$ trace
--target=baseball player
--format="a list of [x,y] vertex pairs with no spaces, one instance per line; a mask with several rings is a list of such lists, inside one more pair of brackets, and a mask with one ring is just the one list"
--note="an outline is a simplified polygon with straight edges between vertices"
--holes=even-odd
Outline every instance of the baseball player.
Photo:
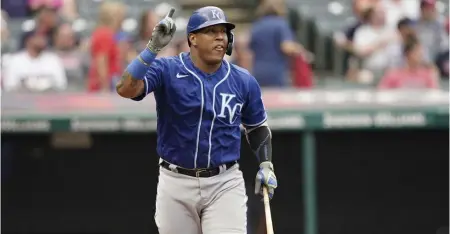
[[271,132],[267,124],[267,116],[261,97],[261,90],[254,77],[246,70],[230,63],[223,59],[225,54],[232,54],[234,24],[227,22],[225,14],[220,8],[209,6],[196,10],[190,18],[187,27],[187,36],[190,52],[171,57],[156,58],[158,52],[170,42],[176,30],[173,18],[174,8],[153,30],[152,36],[145,49],[129,64],[116,88],[119,95],[137,101],[141,100],[150,93],[153,93],[157,104],[157,151],[160,158],[160,170],[156,202],[155,221],[161,234],[227,234],[231,233],[246,234],[246,225],[247,199],[243,177],[238,165],[241,138],[240,125],[244,126],[247,140],[259,162],[259,170],[256,177],[255,193],[260,194],[263,186],[267,186],[271,198],[277,185],[272,162]]

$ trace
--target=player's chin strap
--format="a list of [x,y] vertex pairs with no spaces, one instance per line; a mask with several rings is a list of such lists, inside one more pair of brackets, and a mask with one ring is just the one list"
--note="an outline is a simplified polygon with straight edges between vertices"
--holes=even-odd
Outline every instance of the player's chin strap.
[[255,154],[260,163],[267,161],[272,161],[272,149],[271,140],[272,136],[269,128],[267,122],[266,122],[256,127],[246,127],[245,129],[246,137],[251,149]]

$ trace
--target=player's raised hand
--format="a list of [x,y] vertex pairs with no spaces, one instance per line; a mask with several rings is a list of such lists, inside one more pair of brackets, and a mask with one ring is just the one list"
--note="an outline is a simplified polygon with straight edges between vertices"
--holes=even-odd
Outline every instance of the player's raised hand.
[[268,190],[269,197],[272,198],[274,193],[274,191],[277,187],[277,179],[274,172],[273,165],[272,163],[267,161],[268,162],[263,162],[260,164],[260,168],[258,172],[256,177],[255,190],[255,194],[260,194],[262,197],[263,193],[263,187],[261,186],[266,186]]
[[176,9],[172,8],[171,8],[169,12],[164,19],[163,19],[157,24],[153,30],[151,39],[150,40],[147,46],[151,51],[157,53],[163,48],[169,44],[169,43],[172,39],[176,30],[176,26],[174,21],[172,17]]

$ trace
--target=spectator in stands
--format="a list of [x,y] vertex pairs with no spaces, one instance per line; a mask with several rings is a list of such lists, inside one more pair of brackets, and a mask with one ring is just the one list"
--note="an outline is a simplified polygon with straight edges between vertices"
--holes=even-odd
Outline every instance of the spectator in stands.
[[426,54],[428,61],[435,61],[438,55],[442,52],[448,50],[448,35],[445,31],[444,23],[439,19],[436,9],[436,4],[435,0],[422,0],[420,4],[420,10],[421,14],[420,19],[416,23],[415,27],[419,40],[426,50]]
[[66,20],[71,21],[75,19],[78,15],[75,0],[28,0],[29,7],[32,13],[36,11],[43,7],[48,7],[57,10],[62,17]]
[[87,59],[85,54],[77,48],[76,43],[76,36],[70,24],[62,24],[57,30],[55,36],[54,43],[55,41],[54,50],[58,56],[61,60],[68,80],[68,88],[81,88],[85,83],[85,79],[88,68],[87,69],[88,64],[86,63]]
[[438,77],[437,72],[433,65],[431,65],[423,60],[423,48],[419,41],[413,38],[406,42],[404,47],[405,65],[401,67],[389,70],[379,83],[379,88],[384,89],[434,89],[439,87],[438,82]]
[[253,55],[252,73],[262,87],[286,87],[290,85],[290,74],[288,74],[289,66],[289,58],[293,56],[306,53],[304,48],[295,41],[293,34],[286,19],[286,8],[283,0],[264,0],[257,10],[258,19],[253,25],[251,30],[250,49]]
[[65,90],[67,87],[67,80],[62,62],[56,54],[46,49],[46,37],[38,33],[33,34],[29,34],[25,40],[26,46],[24,50],[14,55],[12,55],[5,70],[5,76],[2,77],[3,87],[4,91],[12,91],[25,90],[35,92],[39,92],[51,90]]
[[392,28],[396,28],[398,23],[400,19],[405,18],[409,18],[414,20],[418,19],[420,14],[419,11],[419,0],[382,0],[381,3],[386,12],[386,24]]
[[[343,63],[344,71],[348,71],[346,75],[350,80],[353,80],[354,73],[356,75],[359,70],[359,59],[354,56],[353,46],[354,36],[356,31],[363,25],[367,23],[372,14],[373,10],[369,5],[357,5],[355,0],[353,3],[353,11],[355,15],[356,19],[344,32],[335,32],[333,36],[334,42],[338,47],[344,50],[344,59]],[[362,7],[366,7],[368,9],[362,9]]]
[[[404,63],[404,59],[403,48],[405,44],[406,41],[417,39],[417,36],[414,30],[414,21],[408,18],[404,18],[399,21],[397,25],[398,37],[391,45],[388,50],[390,54],[388,57],[390,59],[390,63],[389,66],[392,67],[398,67],[403,65]],[[423,53],[424,57],[424,61],[426,61],[426,58],[425,53]]]
[[29,37],[29,36],[37,33],[41,34],[45,37],[48,42],[48,46],[53,46],[53,36],[54,32],[58,26],[59,20],[57,13],[57,9],[51,7],[43,6],[37,10],[36,15],[35,21],[36,23],[35,28],[31,31],[24,33],[21,38],[20,49],[23,49],[25,45],[25,41],[24,39]]
[[389,64],[389,45],[393,43],[397,38],[396,31],[391,28],[386,26],[385,21],[385,13],[381,7],[378,6],[370,9],[367,13],[368,23],[358,28],[355,33],[353,46],[353,50],[356,56],[363,59],[362,64],[363,73],[359,74],[369,74],[371,78],[367,78],[366,82],[373,82],[373,78],[380,77],[388,66]]
[[[447,48],[448,49],[440,53],[437,57],[436,61],[436,65],[438,68],[442,77],[442,78],[449,79],[449,49]],[[450,31],[449,28],[449,19],[447,18],[445,25],[445,29],[447,33],[448,35]]]
[[125,14],[125,5],[119,2],[105,2],[101,4],[99,11],[99,16],[96,29],[92,33],[90,46],[91,62],[88,78],[88,92],[109,92],[112,90],[115,83],[119,79],[121,71],[121,66],[119,45],[116,39],[116,35],[120,30]]

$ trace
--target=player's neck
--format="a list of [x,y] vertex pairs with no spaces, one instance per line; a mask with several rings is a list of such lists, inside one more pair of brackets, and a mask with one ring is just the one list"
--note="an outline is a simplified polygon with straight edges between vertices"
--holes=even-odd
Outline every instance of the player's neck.
[[192,54],[192,52],[191,51],[190,56],[191,60],[195,67],[196,67],[203,72],[208,73],[206,74],[211,74],[215,72],[220,68],[221,64],[221,63],[211,65],[206,63],[199,58],[199,56],[196,56]]

